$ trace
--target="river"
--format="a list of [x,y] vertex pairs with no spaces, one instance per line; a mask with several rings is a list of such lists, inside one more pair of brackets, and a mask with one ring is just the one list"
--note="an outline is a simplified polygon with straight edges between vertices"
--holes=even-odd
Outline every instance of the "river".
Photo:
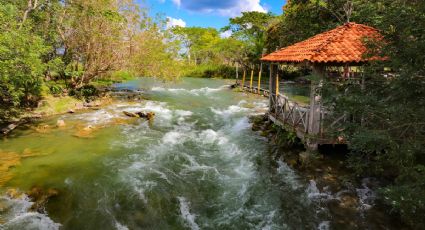
[[[0,229],[142,229],[328,229],[332,216],[318,197],[322,197],[312,181],[302,177],[281,161],[273,162],[270,156],[270,147],[265,138],[252,131],[248,119],[248,115],[261,114],[267,109],[266,98],[234,92],[225,85],[233,83],[225,80],[188,79],[175,83],[162,83],[147,78],[116,85],[118,89],[142,90],[145,100],[121,99],[110,105],[101,109],[51,117],[31,126],[16,130],[11,136],[0,141],[0,153],[12,166],[4,177],[8,178],[0,188]],[[34,188],[53,189],[59,193],[47,202],[43,213],[31,211],[31,202],[26,195],[13,197],[5,195],[10,188],[25,192]],[[150,123],[142,119],[128,118],[122,112],[150,111],[156,114],[154,121]],[[55,127],[57,120],[63,120],[67,126],[59,128]]]

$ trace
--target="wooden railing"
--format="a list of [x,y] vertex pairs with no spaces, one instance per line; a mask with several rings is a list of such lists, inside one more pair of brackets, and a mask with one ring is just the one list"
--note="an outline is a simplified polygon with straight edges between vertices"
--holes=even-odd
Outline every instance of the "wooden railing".
[[282,95],[274,95],[270,99],[271,104],[274,106],[270,108],[270,114],[276,119],[284,124],[289,125],[298,130],[304,133],[308,133],[309,123],[309,117],[310,111],[309,107],[300,105],[296,102],[289,100],[288,96]]
[[[332,121],[326,120],[324,119],[331,114],[325,107],[321,106],[320,107],[319,119],[310,119],[311,113],[309,105],[302,105],[296,102],[289,99],[286,95],[282,94],[274,94],[270,95],[270,90],[256,87],[252,87],[246,84],[242,87],[244,91],[254,94],[260,95],[266,97],[270,99],[269,114],[276,122],[289,126],[304,134],[308,134],[320,138],[324,138],[326,133],[327,129],[335,129],[347,120],[348,115],[343,115]],[[310,133],[311,131],[310,126],[315,125],[318,121],[319,125],[319,132]]]

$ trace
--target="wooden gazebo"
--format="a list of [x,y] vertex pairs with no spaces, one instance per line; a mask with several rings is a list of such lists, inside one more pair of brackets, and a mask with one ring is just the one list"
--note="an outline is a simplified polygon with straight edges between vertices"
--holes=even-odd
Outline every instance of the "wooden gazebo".
[[348,23],[331,30],[317,35],[304,41],[295,44],[281,49],[265,56],[261,60],[270,64],[270,119],[277,123],[293,126],[296,129],[299,136],[306,139],[311,148],[317,148],[318,140],[323,135],[324,129],[322,125],[322,121],[325,114],[321,105],[320,82],[312,82],[309,107],[301,107],[297,103],[289,101],[289,99],[283,95],[279,95],[278,89],[279,77],[277,74],[277,68],[279,64],[307,65],[311,67],[315,75],[322,77],[328,76],[327,68],[336,66],[343,69],[343,75],[349,76],[349,66],[359,66],[369,61],[379,59],[376,57],[369,58],[365,57],[367,50],[365,43],[368,39],[372,40],[381,39],[381,36],[377,29],[365,25],[353,23]]

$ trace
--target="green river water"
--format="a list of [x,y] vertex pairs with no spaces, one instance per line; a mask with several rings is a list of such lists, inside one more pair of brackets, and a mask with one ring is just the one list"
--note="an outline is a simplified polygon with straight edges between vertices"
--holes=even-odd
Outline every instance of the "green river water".
[[[0,229],[174,229],[329,229],[332,217],[322,203],[323,194],[318,191],[313,182],[300,176],[281,161],[272,163],[268,141],[252,130],[248,120],[248,115],[264,113],[268,101],[261,97],[234,92],[227,87],[232,81],[201,79],[185,79],[181,82],[164,84],[150,79],[141,79],[117,85],[118,89],[143,90],[146,100],[121,100],[101,109],[57,116],[43,120],[33,126],[16,130],[12,135],[0,141],[0,154],[14,153],[20,162],[9,170],[10,178],[0,189]],[[44,189],[55,188],[60,194],[48,200],[43,214],[29,210],[31,203],[28,197],[24,196],[14,198],[4,195],[11,188],[26,192],[35,186]],[[144,120],[125,117],[123,112],[151,111],[156,113],[155,121],[150,124]],[[64,120],[67,127],[55,128],[58,119]],[[20,157],[25,155],[33,154],[29,157]]]

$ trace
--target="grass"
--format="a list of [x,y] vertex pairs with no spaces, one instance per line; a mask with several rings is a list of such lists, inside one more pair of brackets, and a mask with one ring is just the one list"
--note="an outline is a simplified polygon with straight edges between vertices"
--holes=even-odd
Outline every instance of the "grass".
[[306,96],[296,95],[294,95],[289,97],[290,99],[291,100],[298,103],[299,104],[303,106],[305,106],[309,105],[310,101],[310,98]]
[[46,116],[65,113],[72,109],[76,109],[78,107],[82,107],[83,102],[79,100],[69,96],[59,97],[55,97],[50,95],[45,97],[44,98],[41,102],[41,106],[38,107],[34,112],[34,113],[39,114]]

